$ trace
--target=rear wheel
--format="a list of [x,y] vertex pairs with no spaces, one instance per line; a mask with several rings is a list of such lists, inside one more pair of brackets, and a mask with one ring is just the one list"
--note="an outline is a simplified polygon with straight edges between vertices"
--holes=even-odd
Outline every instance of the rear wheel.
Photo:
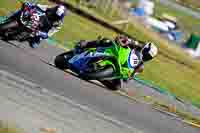
[[2,33],[0,33],[3,38],[4,36],[4,40],[5,39],[13,38],[16,34],[18,30],[18,22],[16,21],[8,21],[2,24],[0,24],[0,32]]
[[71,57],[72,59],[73,53],[73,51],[68,51],[70,52],[66,52],[57,56],[54,62],[54,64],[55,64],[57,68],[64,70],[64,69],[68,69],[69,65],[68,67],[68,61]]
[[8,21],[2,24],[0,24],[0,29],[1,31],[5,31],[12,28],[17,28],[18,26],[18,22],[16,21],[10,21],[12,20]]

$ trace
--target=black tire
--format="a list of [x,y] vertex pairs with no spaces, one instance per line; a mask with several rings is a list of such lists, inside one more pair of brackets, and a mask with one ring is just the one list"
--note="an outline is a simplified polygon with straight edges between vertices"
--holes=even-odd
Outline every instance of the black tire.
[[18,25],[17,21],[12,21],[10,20],[2,24],[0,24],[0,33],[4,40],[8,40],[9,39],[17,37],[15,36],[18,30]]
[[68,60],[73,57],[73,51],[68,51],[70,52],[66,52],[57,56],[56,57],[54,61],[54,63],[56,66],[58,68],[62,70],[67,69],[69,68],[68,64]]
[[107,87],[109,90],[116,91],[120,89],[121,89],[121,85],[122,87],[120,79],[114,79],[116,80],[112,80],[110,81],[106,80],[100,81],[103,85]]
[[83,75],[80,75],[86,79],[91,80],[100,80],[106,78],[110,78],[114,76],[115,74],[115,72],[112,66],[109,66],[105,67],[102,69],[96,72],[87,73]]
[[7,31],[9,29],[13,28],[17,28],[18,26],[18,22],[16,21],[8,21],[0,25],[0,31]]

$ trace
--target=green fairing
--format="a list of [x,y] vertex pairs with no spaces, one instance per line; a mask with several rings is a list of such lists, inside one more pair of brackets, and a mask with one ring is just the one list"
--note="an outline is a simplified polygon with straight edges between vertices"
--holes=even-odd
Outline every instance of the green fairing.
[[[117,62],[117,63],[112,62],[114,61],[107,60],[103,60],[100,62],[98,62],[98,65],[103,66],[112,65],[113,67],[116,71],[119,78],[127,80],[131,74],[132,75],[133,75],[134,69],[132,69],[128,68],[128,65],[127,60],[131,51],[131,49],[129,48],[124,48],[122,47],[118,44],[111,40],[112,45],[110,47],[106,47],[106,48],[103,53],[106,53],[104,54],[115,58]],[[90,50],[92,50],[91,48]]]

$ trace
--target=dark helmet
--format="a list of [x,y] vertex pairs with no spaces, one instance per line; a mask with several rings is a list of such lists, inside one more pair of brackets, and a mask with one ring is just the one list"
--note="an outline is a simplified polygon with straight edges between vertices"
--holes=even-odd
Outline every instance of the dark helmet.
[[145,44],[141,51],[142,60],[145,62],[151,60],[157,55],[158,51],[158,49],[154,43],[150,42],[149,42]]
[[55,7],[47,9],[46,14],[47,12],[47,16],[48,16],[50,21],[56,21],[60,20],[63,21],[67,11],[66,7],[63,5],[58,5]]

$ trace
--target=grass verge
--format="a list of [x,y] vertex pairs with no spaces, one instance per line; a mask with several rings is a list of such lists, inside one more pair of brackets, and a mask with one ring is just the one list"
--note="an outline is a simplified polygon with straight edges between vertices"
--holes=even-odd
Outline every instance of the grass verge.
[[0,121],[0,133],[21,133],[25,132],[21,130],[23,129],[20,129],[15,126],[14,125],[14,124],[7,123]]
[[179,111],[176,107],[167,105],[167,104],[159,102],[155,102],[154,104],[153,102],[153,106],[156,110],[157,109],[168,112],[175,114],[180,118],[186,123],[199,128],[200,126],[200,117],[195,117],[190,114],[190,113],[180,110]]

